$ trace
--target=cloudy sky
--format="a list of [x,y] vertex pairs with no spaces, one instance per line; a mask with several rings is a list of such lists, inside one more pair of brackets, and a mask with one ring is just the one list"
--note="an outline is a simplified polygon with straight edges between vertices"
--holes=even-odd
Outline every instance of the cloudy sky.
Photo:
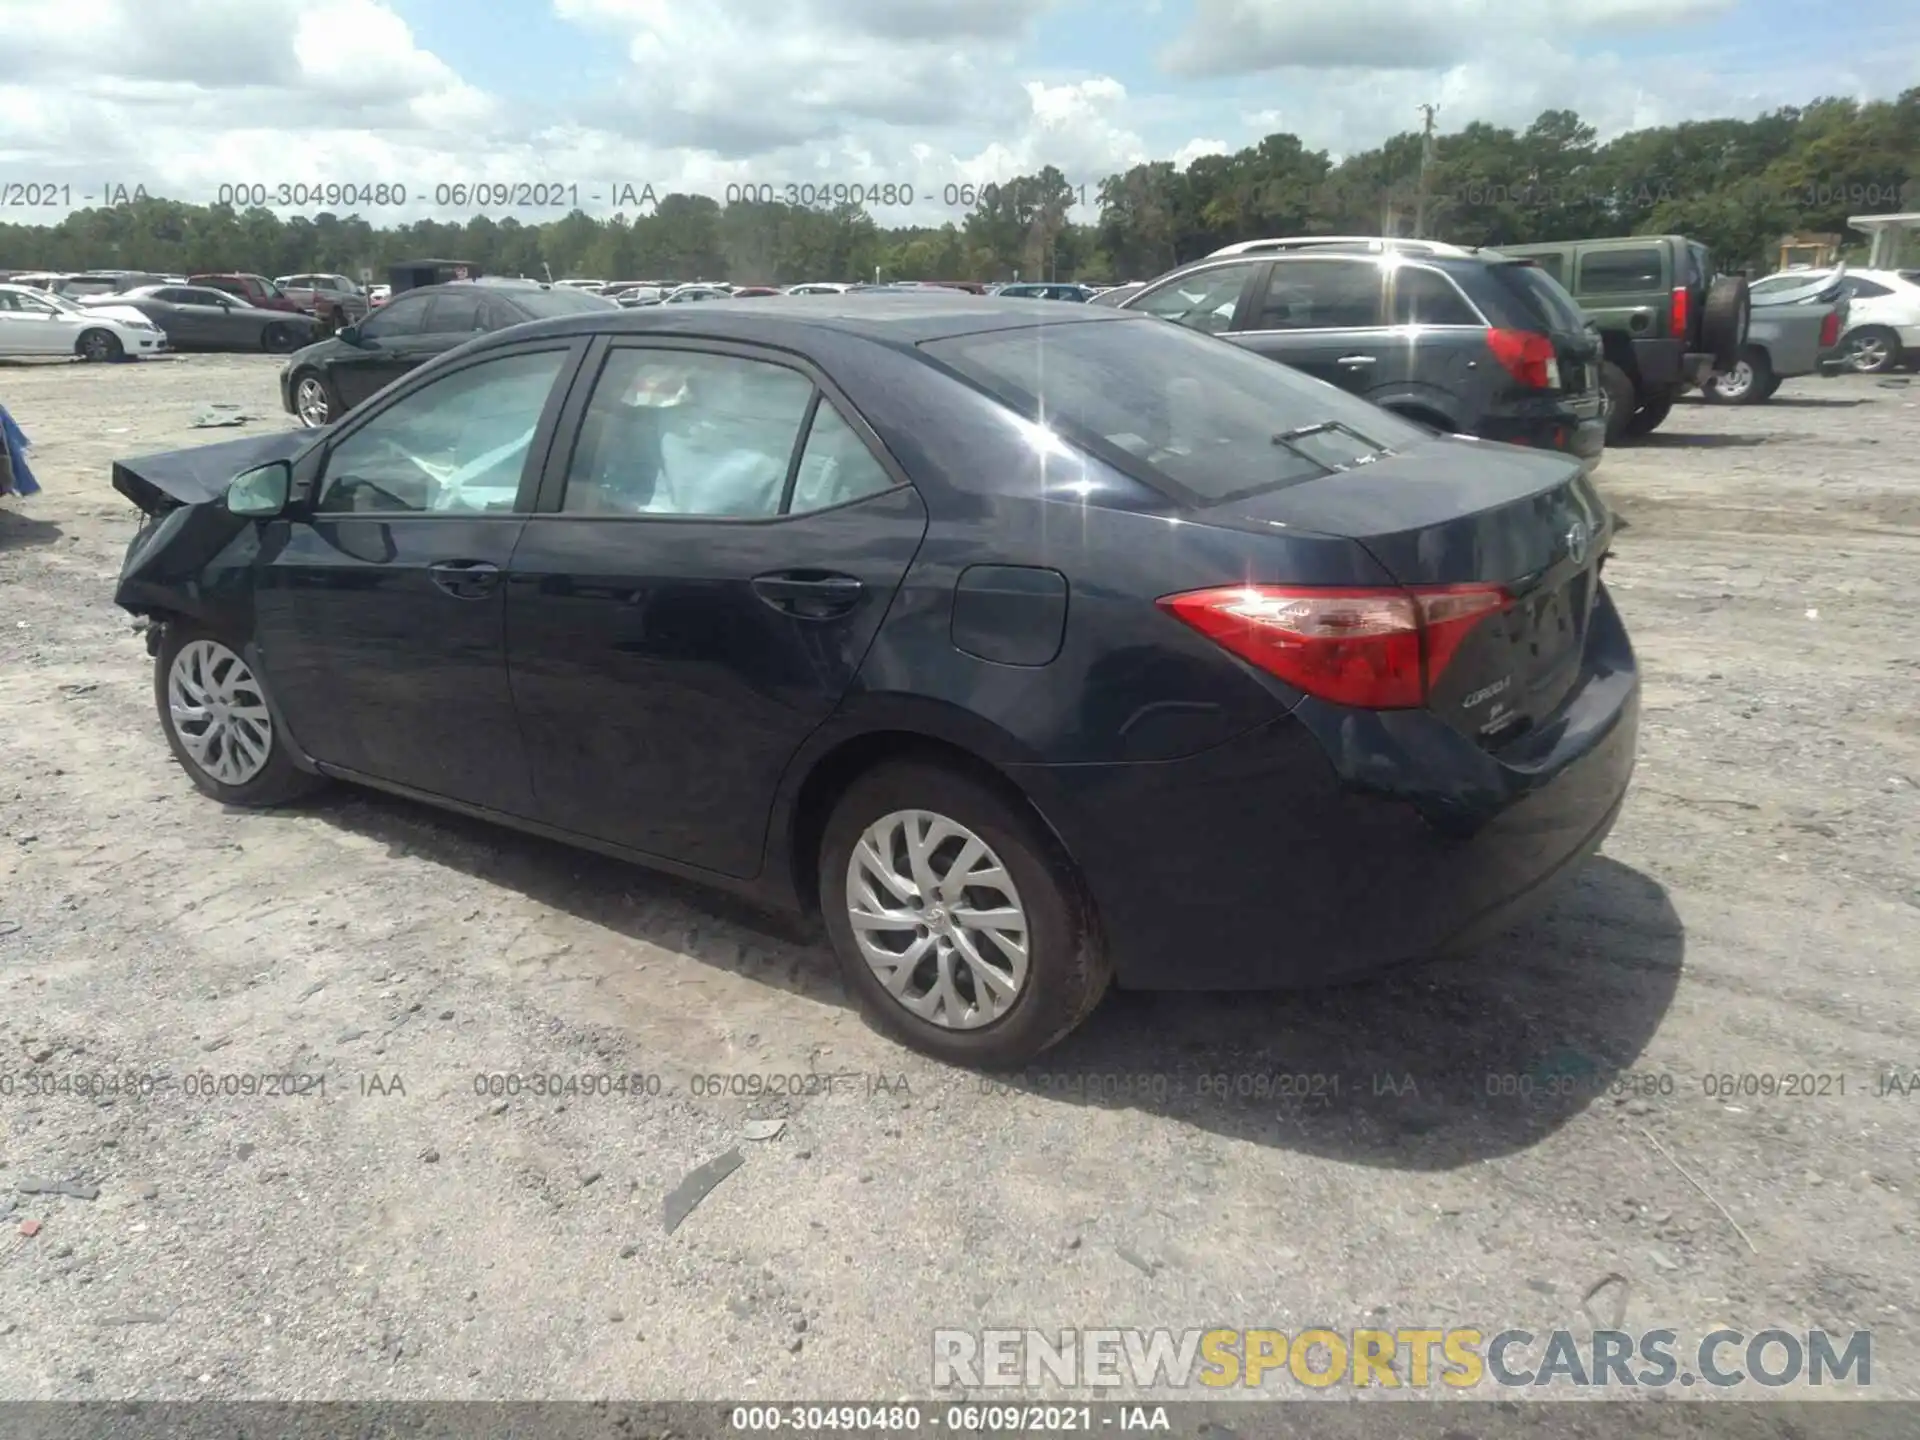
[[1855,6],[1842,24],[1783,0],[1094,0],[0,0],[0,201],[0,220],[52,219],[115,185],[208,202],[222,185],[289,187],[384,183],[407,188],[394,219],[470,213],[448,186],[541,183],[598,213],[642,186],[723,194],[728,184],[912,186],[914,207],[875,214],[896,221],[957,218],[958,189],[1053,163],[1087,188],[1131,162],[1235,149],[1279,129],[1341,155],[1417,125],[1420,102],[1437,102],[1442,131],[1479,119],[1521,126],[1547,106],[1574,107],[1605,134],[1692,117],[1751,113],[1828,93],[1887,98],[1920,76],[1920,5]]

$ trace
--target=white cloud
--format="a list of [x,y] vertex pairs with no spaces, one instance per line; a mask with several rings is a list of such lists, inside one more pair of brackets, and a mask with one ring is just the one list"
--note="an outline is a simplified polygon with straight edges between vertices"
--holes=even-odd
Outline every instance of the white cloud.
[[[617,73],[614,81],[543,87],[542,102],[485,93],[421,43],[389,0],[60,0],[58,25],[46,23],[52,0],[0,0],[8,78],[0,84],[0,163],[7,177],[72,183],[76,200],[110,183],[204,201],[223,183],[406,182],[414,193],[406,210],[362,211],[378,221],[461,215],[431,198],[435,182],[544,180],[576,184],[583,209],[607,211],[616,184],[723,195],[728,184],[912,185],[915,206],[874,211],[883,225],[959,219],[961,189],[1054,165],[1093,199],[1099,180],[1136,162],[1231,152],[1274,131],[1295,131],[1309,147],[1347,155],[1419,124],[1418,102],[1439,102],[1442,134],[1476,120],[1523,127],[1545,108],[1573,108],[1602,132],[1804,102],[1820,94],[1893,95],[1920,69],[1912,22],[1865,21],[1845,68],[1809,63],[1795,37],[1755,25],[1738,44],[1678,54],[1679,33],[1624,60],[1604,47],[1618,35],[1723,10],[1731,0],[1589,0],[1566,15],[1537,0],[1194,0],[1194,22],[1176,47],[1188,68],[1254,70],[1280,56],[1294,66],[1236,82],[1140,81],[1036,61],[1036,20],[1072,0],[545,0],[495,0],[495,4],[544,5]],[[1112,25],[1152,8],[1155,0],[1123,0],[1118,11],[1078,8],[1078,23]]]
[[1352,66],[1391,70],[1429,70],[1468,60],[1490,40],[1516,35],[1550,36],[1583,31],[1599,35],[1683,24],[1731,14],[1738,0],[1582,0],[1566,7],[1540,0],[1259,0],[1194,0],[1194,17],[1161,58],[1174,75],[1214,77],[1329,66]]

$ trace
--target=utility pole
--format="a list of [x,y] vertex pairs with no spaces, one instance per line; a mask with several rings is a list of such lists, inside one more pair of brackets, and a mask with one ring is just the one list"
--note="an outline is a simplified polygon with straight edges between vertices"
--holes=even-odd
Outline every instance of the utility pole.
[[1423,114],[1422,146],[1418,178],[1413,238],[1425,238],[1425,227],[1428,197],[1428,179],[1434,151],[1434,120],[1438,106],[1428,102],[1418,107]]

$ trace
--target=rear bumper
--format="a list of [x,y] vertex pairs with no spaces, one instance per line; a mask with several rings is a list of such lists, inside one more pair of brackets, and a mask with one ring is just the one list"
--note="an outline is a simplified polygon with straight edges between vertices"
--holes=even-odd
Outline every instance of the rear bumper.
[[1605,447],[1606,425],[1596,397],[1569,404],[1557,404],[1527,413],[1487,418],[1479,431],[1483,438],[1565,453],[1583,461],[1589,473],[1599,464]]
[[1553,720],[1492,755],[1427,712],[1358,712],[1308,699],[1284,719],[1195,757],[1159,764],[1021,767],[1014,772],[1053,818],[1089,885],[1121,984],[1146,989],[1290,988],[1337,981],[1466,946],[1507,924],[1603,842],[1619,812],[1634,765],[1639,706],[1639,678],[1623,625],[1604,591],[1589,635],[1589,677]]

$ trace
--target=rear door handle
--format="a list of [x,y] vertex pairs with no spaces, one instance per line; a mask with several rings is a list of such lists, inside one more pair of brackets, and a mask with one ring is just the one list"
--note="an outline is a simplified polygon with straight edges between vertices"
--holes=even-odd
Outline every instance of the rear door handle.
[[845,614],[859,604],[864,594],[864,586],[857,578],[841,574],[807,571],[774,572],[756,577],[751,582],[756,595],[774,608],[801,618],[823,619]]
[[493,593],[499,582],[501,572],[499,567],[488,562],[473,560],[451,560],[432,563],[428,568],[435,584],[446,593],[460,599],[482,599]]
[[1372,355],[1352,355],[1338,358],[1336,363],[1342,366],[1357,368],[1369,366],[1377,363],[1377,357]]

